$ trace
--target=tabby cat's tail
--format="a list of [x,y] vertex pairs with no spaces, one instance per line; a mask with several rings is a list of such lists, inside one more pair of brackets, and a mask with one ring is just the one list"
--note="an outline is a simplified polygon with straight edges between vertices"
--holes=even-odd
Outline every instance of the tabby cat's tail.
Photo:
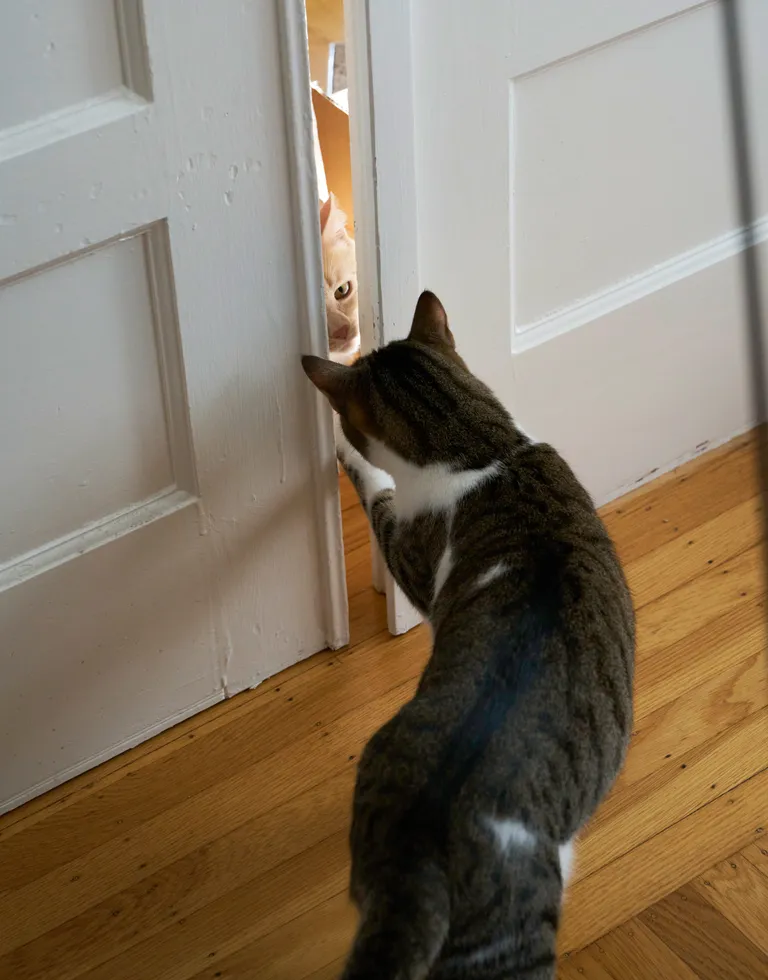
[[381,890],[367,894],[354,943],[341,980],[424,980],[437,959],[447,937],[449,925],[449,900],[448,881],[443,869],[429,858],[425,858],[382,885]]

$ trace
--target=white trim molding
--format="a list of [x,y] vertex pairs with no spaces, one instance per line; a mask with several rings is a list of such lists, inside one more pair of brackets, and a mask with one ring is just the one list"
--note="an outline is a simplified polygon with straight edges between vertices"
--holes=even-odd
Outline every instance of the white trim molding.
[[[306,352],[327,358],[328,347],[319,221],[319,207],[315,162],[306,16],[303,0],[285,0],[277,5],[280,13],[281,49],[285,106],[294,191],[297,267],[303,278],[298,284],[302,299]],[[313,461],[316,508],[322,559],[317,578],[318,589],[322,590],[325,616],[326,641],[331,649],[337,649],[349,643],[349,617],[339,492],[332,415],[325,399],[307,385],[307,397],[312,398],[315,451]]]
[[[744,249],[744,236],[741,229],[730,231],[588,296],[533,321],[515,325],[512,343],[512,352],[517,353],[530,349],[609,314],[739,254]],[[754,240],[757,245],[768,241],[768,215],[755,222]]]
[[[355,235],[359,285],[359,315],[363,352],[407,335],[420,288],[418,250],[410,0],[344,0],[352,153],[353,192],[355,201]],[[388,628],[393,635],[404,633],[420,623],[422,619],[386,571],[376,545],[372,539],[374,587],[386,593]]]

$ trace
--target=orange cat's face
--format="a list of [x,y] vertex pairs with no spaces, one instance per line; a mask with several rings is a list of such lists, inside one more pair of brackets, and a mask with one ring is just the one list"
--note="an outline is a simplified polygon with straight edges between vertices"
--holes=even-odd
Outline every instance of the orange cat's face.
[[351,363],[357,356],[360,344],[355,246],[345,227],[346,215],[340,209],[332,193],[329,200],[320,207],[320,215],[322,250],[329,346],[331,360],[343,363]]

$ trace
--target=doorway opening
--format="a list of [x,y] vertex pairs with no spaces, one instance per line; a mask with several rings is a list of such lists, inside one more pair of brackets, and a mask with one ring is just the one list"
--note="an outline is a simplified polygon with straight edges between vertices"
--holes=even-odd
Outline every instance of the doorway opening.
[[[349,32],[345,26],[343,0],[305,0],[316,172],[329,351],[332,358],[343,363],[353,363],[360,355],[361,346],[358,292],[358,267],[355,251],[355,213],[353,189],[353,147],[350,135],[350,105],[348,79]],[[371,538],[367,517],[349,480],[340,469],[339,479],[349,616],[350,644],[359,643],[387,627],[386,600],[374,586],[382,576],[374,575]]]

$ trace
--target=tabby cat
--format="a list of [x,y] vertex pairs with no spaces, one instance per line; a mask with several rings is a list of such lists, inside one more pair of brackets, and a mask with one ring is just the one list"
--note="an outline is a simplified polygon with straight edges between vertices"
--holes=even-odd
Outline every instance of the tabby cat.
[[321,239],[330,357],[338,363],[352,363],[358,355],[360,343],[355,245],[346,228],[346,215],[339,207],[335,196],[331,193],[329,199],[320,206]]
[[614,548],[590,498],[556,450],[524,436],[489,389],[471,374],[456,350],[443,307],[432,293],[419,298],[410,334],[346,366],[315,357],[302,358],[306,373],[339,414],[338,456],[362,499],[392,575],[432,626],[433,650],[414,697],[370,739],[360,760],[353,804],[351,894],[360,911],[359,927],[343,975],[344,980],[551,980],[555,973],[556,934],[574,838],[613,783],[622,765],[631,727],[634,631],[632,602]]

